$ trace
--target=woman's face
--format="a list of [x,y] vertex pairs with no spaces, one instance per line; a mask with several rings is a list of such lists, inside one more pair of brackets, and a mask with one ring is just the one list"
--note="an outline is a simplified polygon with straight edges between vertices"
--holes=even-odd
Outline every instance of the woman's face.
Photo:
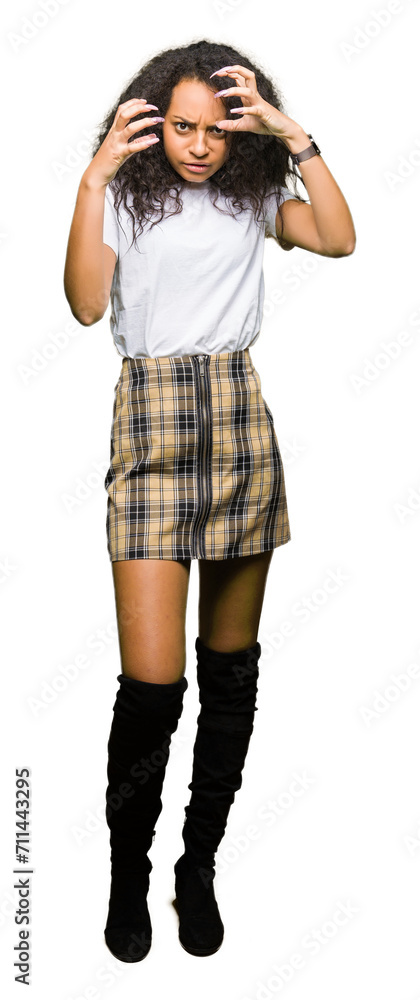
[[[223,120],[226,115],[225,106],[221,98],[214,98],[214,91],[201,82],[193,80],[183,80],[174,87],[169,107],[162,125],[163,140],[165,153],[171,165],[182,178],[196,184],[206,180],[218,170],[228,157],[231,135],[216,127],[216,120]],[[199,169],[190,169],[191,164],[203,164]]]

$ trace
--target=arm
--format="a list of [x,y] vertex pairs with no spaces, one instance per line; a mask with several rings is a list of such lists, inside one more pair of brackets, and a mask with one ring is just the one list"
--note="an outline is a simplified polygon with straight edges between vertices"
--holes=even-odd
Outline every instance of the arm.
[[80,323],[87,326],[94,324],[102,318],[107,308],[116,258],[115,252],[103,242],[104,207],[106,187],[90,174],[88,167],[80,182],[68,243],[64,276],[65,294],[73,314]]
[[103,232],[106,186],[112,181],[121,165],[131,156],[160,141],[153,132],[129,142],[136,132],[151,125],[155,119],[148,117],[130,119],[156,106],[147,103],[145,98],[134,98],[118,106],[112,126],[82,177],[79,187],[68,243],[64,277],[65,294],[73,314],[82,325],[92,325],[102,318],[107,308],[116,260],[115,251],[103,242]]
[[[339,257],[351,254],[355,250],[356,235],[351,215],[346,200],[324,161],[320,155],[316,155],[298,165],[307,190],[311,204],[305,204],[294,199],[289,199],[280,206],[276,218],[276,233],[279,238],[281,234],[281,225],[280,212],[283,220],[283,240],[290,244],[325,256]],[[291,153],[297,153],[308,147],[311,141],[309,136],[297,126],[295,132],[285,140]]]
[[[352,253],[355,247],[356,236],[350,212],[344,197],[322,158],[316,155],[298,165],[312,204],[308,205],[291,198],[279,207],[276,219],[276,231],[278,238],[283,237],[286,250],[295,245],[326,256],[344,256]],[[246,67],[235,65],[221,68],[212,75],[223,75],[234,79],[240,85],[216,92],[215,96],[237,96],[242,98],[242,106],[229,109],[232,114],[240,114],[241,118],[216,121],[217,125],[228,132],[252,131],[257,134],[269,134],[277,136],[286,144],[291,153],[299,153],[309,146],[311,141],[300,125],[263,99],[257,90],[255,73]],[[280,211],[284,224],[283,235],[281,229]]]

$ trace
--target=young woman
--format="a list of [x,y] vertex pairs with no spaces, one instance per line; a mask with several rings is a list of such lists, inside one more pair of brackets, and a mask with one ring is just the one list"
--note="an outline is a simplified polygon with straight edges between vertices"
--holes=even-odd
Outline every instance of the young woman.
[[[193,955],[211,955],[222,945],[224,929],[214,892],[215,855],[226,828],[229,810],[239,788],[255,716],[260,645],[257,638],[267,575],[274,549],[290,539],[283,467],[272,416],[248,349],[258,337],[262,317],[264,237],[273,237],[285,251],[296,247],[335,258],[353,253],[356,234],[347,204],[310,134],[283,113],[280,95],[266,75],[239,52],[223,44],[201,41],[159,53],[132,79],[102,124],[92,159],[81,180],[69,237],[64,280],[67,299],[77,320],[87,326],[102,319],[111,296],[111,332],[123,365],[115,389],[109,468],[104,481],[108,495],[107,540],[113,575],[122,665],[108,746],[107,818],[111,847],[111,887],[105,940],[112,953],[123,962],[141,961],[150,950],[152,931],[146,899],[152,867],[148,854],[162,807],[161,794],[171,739],[181,715],[186,683],[185,615],[191,559],[198,559],[200,591],[198,633],[195,643],[200,703],[190,793],[183,829],[184,852],[175,865],[175,900],[181,945]],[[311,203],[288,191],[285,180],[296,177],[296,163]]]

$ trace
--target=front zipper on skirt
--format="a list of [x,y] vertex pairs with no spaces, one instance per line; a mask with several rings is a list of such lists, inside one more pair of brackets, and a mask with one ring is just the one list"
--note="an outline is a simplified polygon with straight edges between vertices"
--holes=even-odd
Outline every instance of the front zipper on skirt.
[[209,404],[211,387],[208,367],[209,355],[202,354],[192,356],[198,367],[199,377],[197,381],[198,399],[198,416],[200,428],[199,460],[200,466],[198,487],[202,510],[201,515],[194,527],[197,539],[197,545],[198,557],[205,558],[205,523],[212,503],[210,475],[211,425],[210,408]]

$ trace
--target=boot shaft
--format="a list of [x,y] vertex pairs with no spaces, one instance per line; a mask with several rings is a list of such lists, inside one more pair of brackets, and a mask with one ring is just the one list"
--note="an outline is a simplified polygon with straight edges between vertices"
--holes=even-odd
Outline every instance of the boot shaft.
[[119,674],[120,687],[113,709],[113,717],[108,745],[106,804],[106,819],[110,832],[111,860],[112,867],[121,870],[151,871],[151,865],[146,856],[155,835],[155,826],[162,809],[161,795],[167,766],[172,735],[176,731],[183,706],[183,696],[189,684],[185,677],[174,684],[149,684]]
[[185,820],[182,832],[186,855],[208,872],[214,872],[214,857],[225,832],[229,813],[236,794],[242,784],[242,774],[254,725],[259,672],[258,661],[262,650],[259,642],[247,649],[229,653],[221,653],[206,647],[197,636],[196,644],[197,658],[197,675],[201,708],[197,721],[197,733],[194,746],[190,801],[185,810]]

